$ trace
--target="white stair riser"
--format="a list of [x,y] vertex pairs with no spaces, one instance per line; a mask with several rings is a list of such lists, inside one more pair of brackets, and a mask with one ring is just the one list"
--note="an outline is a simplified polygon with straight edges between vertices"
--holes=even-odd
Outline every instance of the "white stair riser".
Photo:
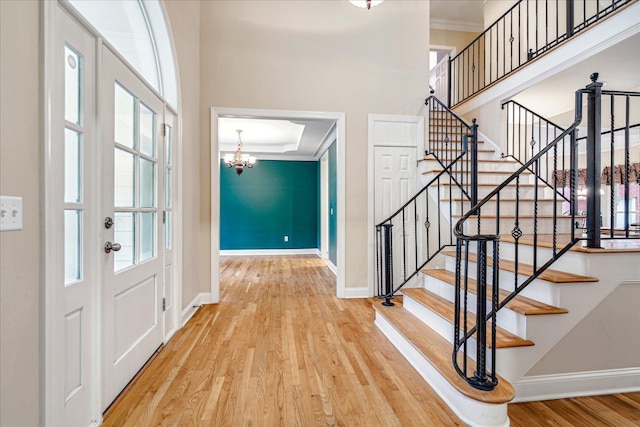
[[[405,296],[403,300],[403,307],[444,338],[449,342],[453,344],[454,330],[454,325],[446,319],[443,318],[426,307],[409,297]],[[468,341],[467,347],[470,357],[475,361],[476,347],[476,340],[473,338]]]
[[[496,218],[481,217],[481,223],[480,234],[511,234],[515,227],[515,218],[501,218],[498,230],[496,224]],[[537,222],[537,233],[542,234],[552,234],[554,231],[559,234],[569,234],[573,228],[573,224],[570,217],[558,217],[555,229],[551,220],[547,218],[539,218]],[[518,223],[518,227],[524,235],[534,235],[534,218],[519,218]],[[473,218],[469,218],[465,223],[463,230],[467,234],[478,234],[477,223],[477,219]],[[461,218],[455,215],[453,218],[454,224]]]
[[[497,186],[503,182],[510,175],[506,173],[489,172],[484,173],[480,173],[478,179],[479,183],[486,184],[495,184],[497,188]],[[519,184],[532,184],[534,181],[534,176],[531,174],[527,174],[522,176]],[[439,168],[437,171],[430,170],[422,176],[430,180],[436,177],[440,170]],[[470,182],[470,177],[467,173],[463,181]]]
[[[437,154],[440,159],[451,159],[457,157],[459,154],[459,152],[455,152],[444,150],[438,148],[434,148],[434,153]],[[493,151],[478,151],[478,160],[496,160],[496,153]],[[432,153],[427,156],[433,155]]]
[[[560,307],[560,293],[557,285],[540,279],[536,279],[525,288],[521,293],[522,295],[544,303],[550,305]],[[511,292],[514,288],[514,273],[510,271],[500,270],[499,274],[500,288]],[[477,280],[477,264],[474,262],[469,262],[468,273],[468,277]],[[455,271],[455,259],[447,256],[446,265],[447,270]],[[492,266],[487,266],[487,282],[492,285],[493,271]],[[522,284],[529,276],[518,275],[518,286]]]
[[[555,211],[559,217],[561,213],[561,202],[556,203],[552,200],[538,200],[538,215],[553,215]],[[516,202],[509,200],[500,202],[500,211],[501,215],[514,215],[516,208]],[[496,201],[492,199],[492,200],[483,205],[480,212],[484,215],[495,215],[497,210],[497,205]],[[534,206],[533,202],[520,202],[518,207],[520,215],[534,215]],[[454,214],[466,213],[471,207],[469,202],[455,201],[453,205]]]
[[[588,257],[581,253],[573,251],[568,251],[557,260],[553,264],[551,268],[555,270],[565,271],[569,271],[575,274],[584,275],[588,275]],[[519,244],[517,247],[518,261],[532,265],[533,263],[534,247],[529,245]],[[511,260],[515,260],[516,246],[513,242],[500,242],[499,249],[501,259]],[[539,246],[536,251],[538,264],[547,262],[553,255],[553,249]],[[561,249],[565,245],[558,245],[557,250]],[[475,246],[473,246],[471,251],[475,251]],[[582,244],[578,241],[577,245]]]
[[[526,338],[526,327],[527,317],[519,313],[513,311],[505,307],[498,312],[498,318],[497,325],[508,331],[521,337]],[[431,276],[426,275],[424,281],[426,289],[444,298],[453,303],[455,296],[455,286]],[[468,310],[473,313],[476,313],[477,295],[473,293],[468,293],[467,300]],[[487,301],[486,307],[488,313],[491,309],[491,302]]]
[[[482,160],[494,160],[490,158],[479,158],[480,160],[478,165],[479,171],[507,171],[513,173],[519,169],[516,163],[507,161],[493,162],[482,162]],[[434,159],[429,159],[424,162],[425,166],[425,170],[441,169],[440,163]],[[470,170],[469,161],[458,161],[468,170]],[[478,153],[481,154],[493,154],[491,153]]]
[[[500,191],[501,198],[506,199],[510,198],[515,199],[516,195],[516,187],[509,185]],[[535,187],[520,187],[518,194],[520,198],[533,198],[535,193]],[[478,186],[478,196],[479,200],[485,197],[493,191],[497,186]],[[440,188],[440,198],[449,198],[449,186],[443,185]],[[463,187],[468,191],[468,184]],[[457,185],[452,187],[457,189]]]

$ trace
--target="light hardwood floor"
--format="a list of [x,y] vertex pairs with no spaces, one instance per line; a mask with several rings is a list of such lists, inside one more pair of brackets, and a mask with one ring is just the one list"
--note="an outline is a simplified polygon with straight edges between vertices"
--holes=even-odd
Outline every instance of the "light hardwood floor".
[[[463,425],[373,324],[373,299],[342,300],[335,297],[335,278],[319,258],[301,257],[227,257],[221,261],[221,303],[202,307],[184,328],[149,363],[105,414],[104,426],[168,426],[179,425],[202,426],[322,426],[458,426]],[[509,414],[514,426],[607,426],[640,425],[640,393],[622,395],[509,405]]]

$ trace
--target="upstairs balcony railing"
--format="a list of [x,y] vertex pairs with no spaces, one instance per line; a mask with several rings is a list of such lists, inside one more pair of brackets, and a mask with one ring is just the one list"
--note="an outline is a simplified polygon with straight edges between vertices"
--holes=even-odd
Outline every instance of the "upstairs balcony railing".
[[493,23],[465,48],[449,61],[448,83],[449,87],[449,107],[454,106],[466,100],[475,94],[520,68],[529,62],[602,19],[634,0],[520,0]]

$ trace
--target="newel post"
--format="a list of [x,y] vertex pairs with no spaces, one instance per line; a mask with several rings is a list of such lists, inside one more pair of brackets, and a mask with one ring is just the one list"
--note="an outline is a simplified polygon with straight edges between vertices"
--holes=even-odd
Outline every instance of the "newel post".
[[586,156],[587,165],[586,188],[587,199],[586,226],[587,247],[592,248],[601,248],[601,197],[600,193],[601,183],[601,102],[602,88],[603,84],[597,81],[598,77],[598,73],[592,73],[591,78],[592,82],[586,86],[588,93],[587,151]]

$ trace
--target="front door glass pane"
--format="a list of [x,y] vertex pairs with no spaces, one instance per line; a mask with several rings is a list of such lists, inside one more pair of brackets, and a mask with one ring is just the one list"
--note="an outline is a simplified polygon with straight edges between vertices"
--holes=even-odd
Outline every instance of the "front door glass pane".
[[141,212],[140,247],[140,262],[153,258],[155,255],[155,212]]
[[115,141],[120,144],[130,148],[134,148],[135,134],[135,98],[127,91],[117,84],[115,86],[115,120],[114,129]]
[[150,208],[155,207],[155,166],[154,162],[141,158],[140,161],[140,207],[145,208]]
[[172,206],[172,194],[171,181],[172,169],[166,169],[165,171],[166,175],[165,180],[165,195],[166,207],[169,208]]
[[172,211],[166,211],[165,213],[166,217],[165,232],[165,246],[166,250],[170,250],[172,247]]
[[140,152],[152,157],[155,156],[155,113],[143,104],[140,102]]
[[64,265],[65,285],[76,282],[81,279],[81,267],[82,235],[81,231],[82,223],[81,218],[83,213],[78,210],[65,210],[64,217],[64,247],[65,261]]
[[114,229],[114,241],[122,246],[118,252],[113,252],[114,256],[114,271],[118,271],[133,265],[135,264],[135,213],[131,212],[115,212]]
[[167,165],[171,165],[172,161],[172,127],[168,125],[167,124],[166,131],[166,151],[165,156]]
[[116,207],[134,207],[134,199],[135,157],[134,155],[123,150],[115,148],[114,178],[114,202]]
[[80,55],[68,46],[65,45],[64,51],[65,59],[65,68],[64,72],[65,84],[65,120],[80,125],[81,115],[81,61],[82,59]]
[[77,132],[69,129],[65,129],[65,161],[64,165],[65,173],[65,194],[64,201],[67,203],[81,203],[82,161],[81,142],[81,135]]

